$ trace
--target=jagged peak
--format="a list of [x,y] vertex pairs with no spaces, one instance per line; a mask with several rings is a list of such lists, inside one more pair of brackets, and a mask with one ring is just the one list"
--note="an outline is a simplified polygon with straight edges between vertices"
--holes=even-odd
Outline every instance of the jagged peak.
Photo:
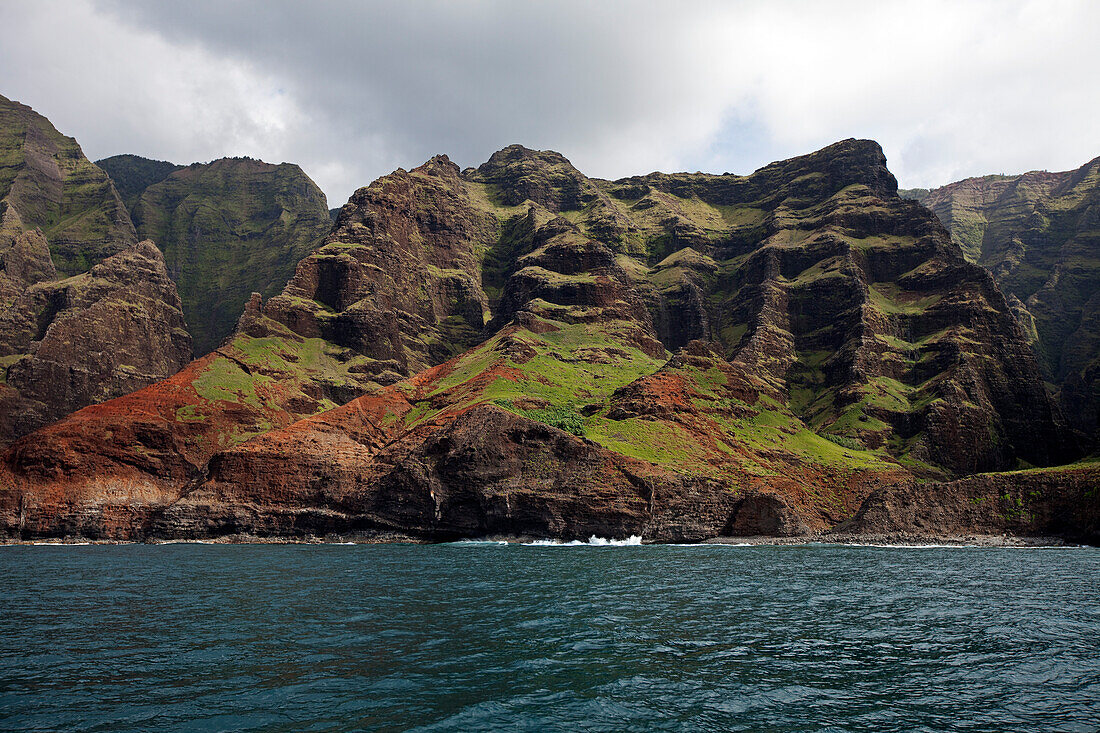
[[897,181],[887,167],[886,157],[879,143],[873,140],[849,138],[829,145],[809,154],[771,163],[755,171],[752,175],[764,177],[773,174],[786,176],[825,173],[844,185],[860,184],[867,185],[873,192],[882,197],[895,197],[898,190]]
[[411,172],[442,177],[457,177],[460,173],[460,168],[445,154],[437,154],[421,165],[413,169]]
[[582,201],[596,195],[592,183],[562,155],[554,151],[533,150],[520,145],[510,145],[494,154],[476,170],[466,174],[467,180],[493,184],[500,187],[505,205],[517,205],[526,200],[531,200],[555,212],[580,208]]

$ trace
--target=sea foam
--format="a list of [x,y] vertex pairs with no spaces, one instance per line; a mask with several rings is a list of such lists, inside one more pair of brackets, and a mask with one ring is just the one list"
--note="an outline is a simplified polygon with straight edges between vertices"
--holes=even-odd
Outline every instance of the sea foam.
[[617,539],[603,538],[593,535],[587,541],[575,540],[568,542],[563,542],[559,540],[547,539],[524,543],[527,546],[556,546],[560,547],[573,546],[638,546],[642,545],[642,538],[638,535],[632,535],[625,539]]

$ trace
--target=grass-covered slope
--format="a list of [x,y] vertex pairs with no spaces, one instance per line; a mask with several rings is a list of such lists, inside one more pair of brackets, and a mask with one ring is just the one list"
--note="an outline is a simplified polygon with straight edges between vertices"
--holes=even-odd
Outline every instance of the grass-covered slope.
[[988,268],[1011,303],[1038,356],[1046,378],[1061,390],[1063,409],[1082,432],[1096,434],[1100,402],[1100,158],[1076,170],[1060,173],[1034,172],[1016,176],[991,176],[969,179],[913,195],[937,214],[971,260]]
[[188,325],[194,339],[196,353],[203,354],[214,348],[231,332],[252,291],[268,296],[280,291],[294,272],[295,264],[314,249],[331,227],[325,195],[296,164],[273,165],[246,158],[231,158],[178,169],[143,190],[132,208],[133,219],[140,235],[153,240],[163,249],[170,274],[179,288]]
[[[586,180],[560,157],[548,165],[548,182],[536,186],[530,163],[546,153],[524,157],[509,148],[469,177],[496,193],[513,177],[543,199],[540,203],[574,225],[580,235],[607,248],[649,310],[655,334],[670,349],[700,338],[773,390],[777,398],[821,434],[884,450],[903,460],[964,472],[1010,466],[1018,459],[1041,464],[1063,460],[1056,417],[1006,303],[985,272],[965,262],[937,222],[918,206],[900,199],[877,144],[848,140],[813,154],[767,166],[752,175],[656,174],[613,182]],[[1031,438],[1037,431],[1046,437],[1037,444]],[[516,160],[502,167],[493,161]]]
[[[354,377],[357,360],[319,339],[305,339],[282,330],[281,335],[258,338],[239,335],[171,377],[139,391],[81,410],[16,445],[7,458],[17,472],[41,481],[98,486],[129,480],[171,485],[194,478],[214,452],[342,403],[363,390]],[[272,331],[278,331],[278,324],[268,324]]]

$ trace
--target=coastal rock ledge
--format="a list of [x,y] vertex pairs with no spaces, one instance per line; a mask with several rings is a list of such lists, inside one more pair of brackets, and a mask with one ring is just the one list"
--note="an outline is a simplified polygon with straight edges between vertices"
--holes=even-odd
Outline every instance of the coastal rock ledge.
[[677,475],[616,455],[587,440],[492,406],[481,406],[442,427],[431,428],[374,454],[368,446],[334,434],[329,426],[315,424],[309,434],[296,436],[306,453],[291,453],[280,435],[220,454],[211,462],[208,475],[179,490],[148,481],[84,483],[81,495],[35,481],[33,490],[19,491],[20,481],[7,472],[0,496],[0,536],[10,542],[65,538],[98,541],[311,539],[325,536],[362,541],[446,541],[482,537],[553,538],[565,541],[640,536],[647,542],[695,542],[730,537],[771,537],[786,541],[879,541],[916,542],[956,541],[969,536],[1040,537],[1100,545],[1100,466],[979,475],[951,482],[900,482],[875,488],[852,518],[831,527],[811,526],[785,498],[766,490],[733,491],[713,480]]

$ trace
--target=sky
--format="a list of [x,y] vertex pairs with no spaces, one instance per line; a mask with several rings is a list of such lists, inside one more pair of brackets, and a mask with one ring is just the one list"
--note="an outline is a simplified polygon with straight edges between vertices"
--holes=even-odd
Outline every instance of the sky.
[[273,0],[4,0],[0,5],[0,94],[30,105],[79,142],[92,160],[127,152],[183,164],[235,155],[300,164],[338,207],[358,188],[398,167],[411,168],[442,152],[461,166],[476,166],[510,143],[561,152],[589,177],[614,178],[660,170],[748,173],[769,162],[803,154],[849,136],[876,139],[902,187],[931,187],[977,174],[1073,169],[1100,154],[1100,3],[1093,0],[726,1],[504,0],[285,1]]

